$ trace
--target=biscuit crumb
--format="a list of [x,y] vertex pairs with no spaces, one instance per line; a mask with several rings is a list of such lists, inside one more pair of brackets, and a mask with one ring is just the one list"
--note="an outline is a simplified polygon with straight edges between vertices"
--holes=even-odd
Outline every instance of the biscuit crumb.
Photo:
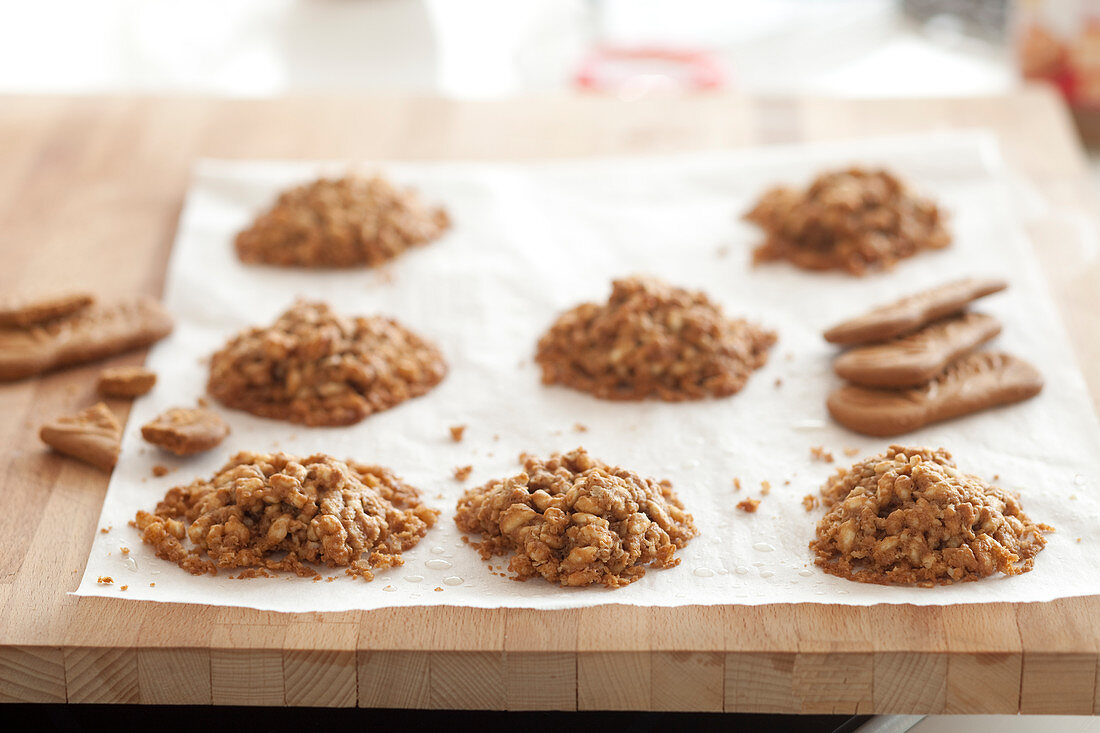
[[588,427],[580,422],[574,424],[574,431],[579,433],[583,433],[588,431]]
[[110,576],[100,576],[96,579],[98,584],[114,584],[114,579]]
[[735,477],[733,480],[733,485],[734,491],[741,491],[742,487],[741,481],[739,477]]
[[128,589],[128,585],[124,585],[120,586],[120,591],[125,591]]
[[111,529],[111,527],[107,527],[105,528],[100,528],[100,533],[105,534],[109,533]]
[[456,425],[449,428],[452,441],[457,443],[462,441],[466,429],[466,425]]
[[736,504],[736,508],[748,513],[755,513],[757,510],[761,500],[750,498],[746,498]]
[[433,590],[437,592],[442,592],[444,588],[436,586]]
[[832,453],[827,451],[824,447],[819,445],[811,447],[810,451],[812,459],[822,462],[829,463],[833,463],[835,459]]
[[162,464],[157,464],[152,467],[152,472],[153,476],[158,477],[162,477],[166,475],[170,472],[170,469],[166,466]]
[[806,494],[802,500],[802,504],[806,512],[810,512],[817,508],[819,504],[817,497],[812,494]]
[[149,587],[155,587],[156,585],[156,583],[154,582],[150,582],[149,585]]
[[130,548],[124,546],[120,548],[120,552],[124,555],[128,555],[130,552]]
[[468,479],[473,469],[473,465],[467,465],[465,466],[454,468],[454,478],[458,481],[464,481]]
[[859,448],[849,447],[843,449],[844,455],[848,457],[855,457],[859,452]]
[[761,495],[767,496],[766,495],[770,494],[771,489],[771,485],[769,481],[765,480],[761,482]]
[[781,378],[776,378],[774,382],[774,387],[777,389],[781,388],[783,383]]

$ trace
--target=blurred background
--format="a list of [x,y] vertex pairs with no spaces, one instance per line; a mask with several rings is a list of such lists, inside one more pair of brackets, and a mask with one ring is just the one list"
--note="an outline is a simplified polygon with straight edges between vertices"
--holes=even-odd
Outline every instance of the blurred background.
[[[1025,77],[1046,79],[1060,88],[1075,110],[1088,141],[1099,140],[1091,114],[1100,107],[1100,0],[37,0],[0,0],[0,93],[144,93],[256,97],[321,94],[408,93],[471,99],[579,90],[631,99],[646,95],[731,91],[762,95],[822,95],[859,98],[996,94],[1014,88]],[[1100,180],[1100,155],[1093,151],[1093,169]]]

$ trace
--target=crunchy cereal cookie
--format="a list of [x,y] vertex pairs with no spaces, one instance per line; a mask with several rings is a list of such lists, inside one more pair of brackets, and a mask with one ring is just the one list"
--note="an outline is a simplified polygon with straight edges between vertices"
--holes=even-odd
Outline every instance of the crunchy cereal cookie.
[[540,576],[561,586],[582,586],[599,583],[612,588],[628,585],[645,575],[645,564],[664,569],[680,564],[674,553],[698,533],[691,515],[685,512],[669,482],[643,478],[629,471],[593,460],[582,447],[567,454],[555,454],[545,461],[523,455],[524,473],[468,490],[458,503],[454,521],[462,531],[481,534],[484,539],[475,545],[484,559],[513,552],[509,567],[519,581]]
[[219,445],[230,432],[229,427],[222,418],[212,411],[201,408],[183,408],[177,407],[168,410],[142,427],[142,436],[147,441],[177,455],[183,456],[191,455],[209,450]]
[[777,335],[740,319],[726,319],[720,307],[703,294],[671,286],[653,278],[634,277],[613,281],[611,297],[606,304],[586,303],[565,312],[539,341],[536,359],[542,370],[542,381],[546,384],[558,383],[610,400],[639,400],[652,397],[673,401],[729,396],[741,390],[754,370],[763,366]]
[[780,186],[767,191],[744,218],[766,230],[766,240],[753,252],[756,263],[785,259],[802,268],[811,270],[842,269],[854,275],[863,275],[872,270],[891,268],[897,261],[927,249],[939,249],[950,245],[951,238],[944,226],[942,213],[933,202],[910,193],[898,179],[886,171],[852,168],[820,174],[805,191]]
[[105,369],[101,371],[97,384],[97,391],[107,397],[131,399],[147,394],[155,385],[157,377],[156,373],[142,366],[123,366]]
[[840,471],[822,487],[823,504],[830,509],[820,522],[810,548],[816,553],[816,563],[830,574],[862,582],[928,586],[980,579],[999,572],[1010,575],[1031,571],[1036,554],[1045,546],[1044,531],[1052,531],[1049,526],[1035,523],[1024,514],[1018,499],[1005,491],[959,470],[944,449],[933,450],[893,445],[885,452]]
[[269,454],[242,452],[233,457],[213,478],[170,489],[153,514],[139,510],[135,524],[143,532],[143,541],[153,546],[158,557],[174,562],[194,575],[216,574],[219,569],[244,568],[243,578],[271,571],[289,571],[306,578],[319,575],[312,565],[346,568],[346,574],[371,580],[376,569],[402,565],[401,553],[415,546],[435,522],[439,512],[420,503],[418,489],[404,483],[387,468],[342,461],[321,454],[300,458],[281,453]]
[[208,391],[224,405],[262,416],[315,426],[348,425],[414,397],[423,395],[442,380],[448,368],[437,348],[392,319],[383,317],[344,317],[334,314],[326,304],[299,301],[269,327],[245,329],[212,357]]
[[285,266],[333,268],[362,266],[377,267],[411,247],[427,243],[439,237],[450,225],[445,210],[424,205],[413,191],[401,191],[385,179],[377,176],[369,179],[349,176],[338,179],[321,179],[289,190],[281,194],[272,209],[258,217],[250,227],[236,235],[236,251],[243,262]]
[[105,403],[100,402],[73,416],[61,416],[42,426],[39,434],[42,441],[57,451],[69,455],[106,471],[110,471],[117,461],[119,455],[122,429],[120,423]]

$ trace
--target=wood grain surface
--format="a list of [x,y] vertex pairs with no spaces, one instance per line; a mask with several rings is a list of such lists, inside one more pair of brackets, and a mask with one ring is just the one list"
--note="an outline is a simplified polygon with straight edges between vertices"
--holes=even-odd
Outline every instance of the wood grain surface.
[[[290,614],[69,596],[81,576],[108,481],[103,472],[48,453],[35,437],[42,421],[92,401],[97,364],[0,388],[0,701],[163,703],[506,709],[629,709],[838,713],[891,712],[1100,713],[1097,679],[1100,597],[1036,604],[938,607],[789,605],[662,608],[609,607],[553,612],[438,607],[323,614]],[[757,100],[720,96],[622,103],[594,96],[469,103],[403,98],[224,101],[165,98],[0,98],[0,294],[77,285],[99,291],[159,293],[191,164],[196,157],[289,158],[513,159],[678,151],[957,128],[986,127],[997,131],[1009,162],[1043,191],[1051,211],[1031,232],[1096,403],[1100,397],[1099,258],[1083,256],[1076,226],[1096,210],[1082,154],[1064,109],[1046,90],[1030,89],[1008,96],[983,99],[891,101]],[[143,354],[110,360],[111,364],[141,363]]]

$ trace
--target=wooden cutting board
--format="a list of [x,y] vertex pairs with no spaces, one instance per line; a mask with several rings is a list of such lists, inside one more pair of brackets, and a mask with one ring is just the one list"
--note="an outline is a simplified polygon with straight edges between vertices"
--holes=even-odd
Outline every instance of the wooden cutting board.
[[[433,608],[290,615],[245,610],[74,597],[96,525],[108,477],[92,468],[47,453],[35,437],[39,423],[92,401],[95,365],[0,388],[0,701],[40,701],[516,709],[628,709],[834,713],[1100,713],[1097,680],[1100,597],[1046,603],[943,607],[794,605],[658,608],[607,607],[559,612]],[[1052,208],[1031,232],[1097,403],[1100,396],[1100,258],[1080,252],[1079,222],[1092,222],[1096,203],[1071,123],[1053,93],[1032,88],[1009,96],[981,99],[890,101],[755,100],[724,96],[622,103],[595,96],[466,103],[407,98],[218,101],[201,99],[0,98],[0,291],[79,285],[93,290],[159,293],[191,164],[197,157],[288,158],[516,159],[679,151],[968,127],[996,129],[1011,165],[1042,189]],[[141,363],[140,353],[112,363]]]

